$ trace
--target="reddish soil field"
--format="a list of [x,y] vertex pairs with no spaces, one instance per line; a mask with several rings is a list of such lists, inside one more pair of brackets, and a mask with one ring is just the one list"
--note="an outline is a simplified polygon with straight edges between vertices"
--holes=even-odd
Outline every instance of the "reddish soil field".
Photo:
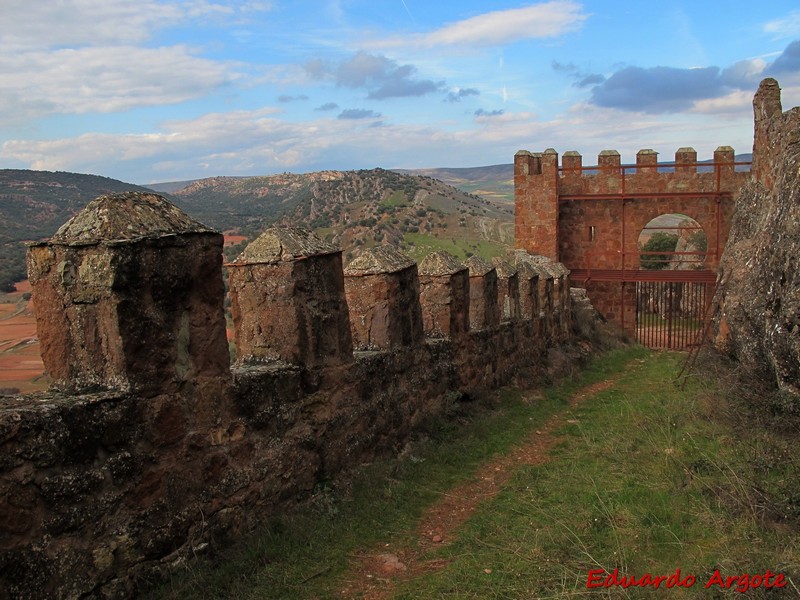
[[230,234],[232,235],[224,234],[224,246],[232,246],[247,240],[247,236],[237,235]]
[[23,294],[30,291],[30,284],[26,281],[17,284],[17,292],[0,296],[0,389],[19,389],[22,393],[46,389],[49,383],[43,374],[44,368],[41,360],[32,305],[23,299]]

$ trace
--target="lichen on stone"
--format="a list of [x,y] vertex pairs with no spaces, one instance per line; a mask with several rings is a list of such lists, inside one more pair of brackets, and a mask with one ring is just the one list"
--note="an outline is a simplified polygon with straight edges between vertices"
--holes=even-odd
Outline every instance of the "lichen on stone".
[[156,238],[188,233],[217,233],[193,219],[163,197],[155,193],[139,192],[125,192],[101,196],[93,200],[82,210],[60,228],[51,239],[49,243],[65,245],[85,245],[101,243],[134,241],[150,238]]
[[496,269],[499,278],[506,279],[516,275],[518,271],[516,267],[507,261],[499,257],[493,257],[491,262]]
[[454,274],[468,269],[467,267],[456,259],[453,255],[443,251],[436,251],[426,256],[419,264],[419,271],[420,275],[435,276],[445,276]]
[[344,271],[345,275],[350,276],[357,276],[394,273],[413,267],[416,263],[412,259],[401,252],[390,246],[383,245],[367,249],[363,253],[348,264]]
[[472,277],[480,277],[484,276],[493,270],[496,270],[494,266],[485,260],[473,254],[465,263],[469,270],[469,275]]
[[286,261],[291,261],[316,256],[336,253],[342,251],[334,245],[321,239],[310,230],[292,227],[275,227],[268,229],[246,247],[244,251],[233,261],[232,265],[256,264],[261,263],[269,264]]
[[529,264],[544,278],[559,278],[569,274],[569,270],[561,263],[540,255],[533,255],[529,254],[523,250],[518,250],[515,254],[515,260],[518,268],[523,264]]

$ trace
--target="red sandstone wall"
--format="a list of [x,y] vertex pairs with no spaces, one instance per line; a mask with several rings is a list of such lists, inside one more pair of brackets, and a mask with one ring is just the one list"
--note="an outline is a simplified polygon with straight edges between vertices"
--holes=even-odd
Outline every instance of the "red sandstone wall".
[[469,395],[535,376],[542,371],[546,348],[527,320],[461,336],[461,341],[435,340],[417,347],[357,355],[353,365],[305,372],[296,366],[251,365],[233,368],[234,387],[221,380],[186,394],[161,395],[151,398],[111,393],[84,396],[50,395],[47,402],[25,397],[4,401],[0,414],[0,491],[0,541],[0,581],[14,598],[76,597],[97,589],[118,598],[134,594],[134,574],[162,568],[179,557],[189,557],[209,542],[222,543],[299,497],[309,494],[317,482],[398,446],[420,420],[441,410],[447,396],[458,390]]
[[[622,207],[620,201],[576,200],[560,203],[560,231],[559,260],[570,269],[640,269],[640,259],[638,243],[640,233],[651,220],[663,214],[676,213],[687,215],[697,221],[707,235],[708,251],[703,268],[713,270],[717,268],[719,261],[718,248],[721,255],[731,223],[733,210],[733,200],[720,202],[719,231],[717,227],[717,204],[714,199],[704,198],[663,200],[633,199],[625,201],[624,238]],[[594,241],[590,237],[590,228],[594,226]]]
[[[169,285],[117,286],[134,316],[149,310],[148,322],[170,325],[150,335],[100,320],[82,320],[76,343],[98,336],[119,335],[122,348],[135,343],[140,364],[129,366],[132,373],[176,373],[174,379],[139,382],[122,374],[125,390],[114,389],[114,381],[103,381],[105,391],[84,395],[57,393],[0,398],[0,597],[20,598],[129,597],[135,594],[137,577],[153,575],[247,529],[285,505],[310,494],[319,481],[401,446],[421,419],[440,413],[454,391],[470,396],[517,381],[530,382],[543,370],[549,339],[530,318],[492,324],[479,331],[469,330],[469,275],[465,268],[446,280],[430,275],[416,300],[440,316],[438,338],[420,344],[419,334],[402,337],[412,344],[381,352],[352,353],[350,322],[369,306],[346,306],[340,252],[313,255],[314,237],[294,233],[264,240],[265,255],[282,243],[274,263],[241,263],[233,278],[237,331],[248,336],[237,343],[249,356],[230,371],[227,367],[227,343],[223,335],[208,336],[191,318],[167,319],[200,299],[218,317],[210,331],[219,334],[223,303],[219,252],[196,253],[188,273],[203,273],[208,284],[171,297]],[[109,243],[109,248],[123,251],[125,272],[145,274],[159,283],[159,264],[170,273],[191,257],[179,252],[164,263],[154,260],[152,244],[191,249],[179,234],[160,229],[149,238]],[[56,254],[71,249],[71,240],[58,240],[52,253],[37,247],[28,259],[47,292],[37,302],[61,301],[79,306],[87,302],[78,279],[58,277]],[[162,198],[156,202],[158,228],[183,218]],[[96,351],[80,364],[88,381],[93,369],[103,373],[105,357]],[[57,330],[72,313],[42,307],[52,318],[39,325]],[[569,311],[569,305],[549,294],[542,310]],[[284,348],[281,354],[255,356],[255,348]],[[205,356],[224,356],[225,369],[201,359]],[[406,302],[417,283],[409,279],[400,296]],[[495,287],[481,297],[485,303],[498,302]],[[189,238],[207,234],[191,224]],[[70,348],[54,360],[72,361]],[[92,214],[80,214],[81,221],[91,223]],[[158,301],[147,298],[157,289]],[[138,259],[148,268],[135,268]]]
[[[557,155],[553,149],[540,154],[520,151],[515,158],[516,247],[563,263],[569,270],[636,270],[640,269],[639,237],[644,227],[653,219],[663,214],[680,213],[692,218],[704,229],[709,245],[703,268],[716,271],[731,226],[735,199],[749,173],[735,171],[733,149],[721,146],[714,154],[715,166],[712,172],[697,172],[697,154],[689,147],[676,151],[674,172],[658,172],[657,153],[650,150],[639,151],[635,167],[622,167],[617,151],[602,151],[598,157],[597,166],[587,170],[582,170],[582,157],[576,152],[565,152],[559,172]],[[625,290],[624,299],[620,284],[594,282],[586,287],[589,297],[598,310],[611,320],[632,327],[635,315],[635,293]],[[725,195],[709,197],[669,196],[669,194],[720,193]],[[636,198],[636,194],[665,196]]]

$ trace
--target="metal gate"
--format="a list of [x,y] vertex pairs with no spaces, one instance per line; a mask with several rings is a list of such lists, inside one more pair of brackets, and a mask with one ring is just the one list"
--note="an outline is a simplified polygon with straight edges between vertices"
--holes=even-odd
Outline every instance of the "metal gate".
[[693,281],[636,281],[636,311],[635,332],[637,341],[646,346],[657,349],[684,350],[691,348],[698,340],[703,331],[707,305],[713,295],[712,284]]

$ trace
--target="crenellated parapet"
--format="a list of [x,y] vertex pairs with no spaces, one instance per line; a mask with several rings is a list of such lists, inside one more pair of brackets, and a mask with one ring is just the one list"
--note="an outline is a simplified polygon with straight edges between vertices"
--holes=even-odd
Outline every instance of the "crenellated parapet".
[[662,214],[673,213],[686,214],[698,221],[705,231],[709,242],[708,267],[714,269],[726,240],[725,233],[729,227],[734,198],[747,176],[746,169],[736,169],[734,150],[727,145],[716,148],[712,161],[699,162],[695,149],[686,147],[677,150],[672,161],[659,164],[658,153],[651,149],[639,150],[634,164],[623,164],[617,150],[602,150],[592,165],[584,165],[582,156],[576,151],[565,152],[559,167],[558,154],[551,148],[540,154],[521,150],[515,157],[515,215],[517,248],[561,262],[571,269],[639,269],[637,246],[639,233],[649,220]]
[[[748,176],[747,163],[736,164],[734,150],[728,146],[719,146],[710,161],[699,162],[696,150],[687,146],[677,149],[672,160],[660,163],[658,153],[652,149],[639,150],[634,164],[623,164],[619,151],[602,150],[590,166],[585,165],[581,154],[575,151],[564,152],[560,166],[557,152],[550,148],[539,154],[521,150],[515,157],[515,216],[517,249],[561,264],[574,274],[577,284],[586,286],[591,300],[604,316],[631,331],[635,323],[635,273],[642,269],[641,241],[653,234],[646,229],[653,220],[664,215],[683,215],[695,221],[704,237],[705,252],[691,256],[699,260],[693,267],[704,272],[705,279],[713,281],[713,272],[718,266],[732,221],[735,199]],[[767,83],[757,96],[756,145],[769,139],[769,120],[765,115],[759,129],[758,108],[766,115],[777,110],[771,86]],[[554,323],[544,322],[545,330],[557,340],[569,333],[569,317],[561,319],[557,301],[552,307],[544,305],[545,321],[553,317]],[[553,285],[555,297],[566,298],[569,286],[558,292],[559,281],[557,277],[544,285]],[[759,166],[756,170],[769,183],[768,168]],[[525,283],[521,281],[521,301],[525,307]],[[755,165],[768,165],[769,160]]]
[[643,149],[637,152],[635,163],[623,164],[618,150],[604,150],[599,153],[594,164],[584,165],[582,155],[575,151],[564,152],[559,170],[557,192],[563,196],[587,195],[642,194],[654,195],[685,192],[714,193],[734,193],[745,177],[744,173],[736,174],[734,168],[734,150],[729,146],[720,146],[715,150],[712,161],[699,162],[695,148],[685,147],[677,149],[672,160],[659,163],[658,152],[652,149]]
[[[497,258],[490,263],[473,256],[464,265],[448,253],[433,253],[418,264],[392,247],[369,248],[343,269],[341,250],[302,228],[271,228],[258,237],[228,266],[235,362],[231,365],[223,307],[222,236],[190,218],[158,195],[133,193],[97,198],[48,241],[30,246],[28,264],[45,364],[57,387],[39,396],[0,397],[0,502],[2,549],[0,587],[12,597],[134,597],[138,581],[256,525],[343,471],[404,446],[417,423],[443,413],[454,397],[472,397],[511,383],[532,384],[547,366],[548,349],[561,339],[541,324],[561,322],[559,296],[552,284],[559,271],[544,258],[530,257],[515,267]],[[519,311],[519,273],[525,271],[528,308]]]

